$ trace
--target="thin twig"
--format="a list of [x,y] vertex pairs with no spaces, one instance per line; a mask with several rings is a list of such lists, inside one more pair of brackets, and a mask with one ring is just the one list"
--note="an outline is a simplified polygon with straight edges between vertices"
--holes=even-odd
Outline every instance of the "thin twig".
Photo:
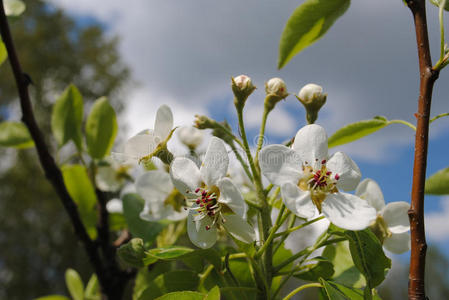
[[426,171],[428,141],[429,121],[432,92],[434,83],[438,77],[439,71],[432,70],[432,66],[427,27],[425,0],[407,0],[406,2],[412,13],[414,20],[418,52],[419,63],[420,85],[418,104],[418,111],[415,115],[417,119],[413,176],[411,206],[408,213],[409,215],[411,234],[411,251],[408,294],[409,298],[415,300],[419,299],[422,300],[426,299],[424,286],[425,260],[427,246],[425,237],[424,214],[424,190]]

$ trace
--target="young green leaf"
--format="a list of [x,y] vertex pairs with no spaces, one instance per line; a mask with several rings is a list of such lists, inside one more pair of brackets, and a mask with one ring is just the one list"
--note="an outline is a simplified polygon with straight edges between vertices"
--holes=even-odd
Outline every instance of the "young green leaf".
[[220,290],[218,286],[216,286],[210,290],[204,299],[205,300],[220,300]]
[[[153,281],[149,283],[147,288],[141,293],[138,299],[141,300],[148,300],[155,299],[160,296],[173,292],[184,291],[181,293],[189,293],[186,291],[193,291],[197,289],[199,283],[199,279],[198,275],[194,272],[189,271],[185,270],[179,270],[167,272],[156,277]],[[178,299],[184,299],[182,294],[178,294]],[[197,293],[203,297],[199,299],[204,299],[205,295]],[[195,298],[184,298],[187,299],[197,299]]]
[[59,145],[61,147],[71,140],[72,140],[80,151],[82,148],[82,136],[81,129],[83,114],[83,99],[78,89],[72,84],[62,93],[62,94],[55,103],[53,107],[51,123],[53,134]]
[[34,146],[34,143],[31,137],[27,128],[23,123],[19,122],[8,121],[0,123],[0,146],[7,147],[12,147],[20,149],[28,148]]
[[66,285],[72,298],[75,300],[83,300],[84,298],[84,285],[79,275],[75,270],[71,269],[67,269],[65,273],[65,277]]
[[291,59],[302,50],[321,38],[339,17],[344,14],[350,4],[350,0],[307,0],[295,10],[287,22],[281,37],[279,49],[278,67],[279,69],[286,65]]
[[33,299],[35,300],[71,300],[71,299],[65,296],[61,295],[46,295],[48,296],[44,296],[37,298]]
[[122,198],[123,204],[123,213],[130,232],[134,237],[142,238],[145,244],[148,245],[153,242],[164,227],[161,223],[144,221],[139,216],[142,211],[144,207],[144,200],[137,194],[127,194]]
[[449,168],[445,168],[445,169],[440,170],[428,178],[425,183],[425,193],[427,194],[440,195],[444,195],[449,194]]
[[84,295],[86,300],[100,300],[101,298],[99,283],[96,274],[92,274],[87,284]]
[[190,248],[179,246],[168,246],[170,247],[156,248],[152,249],[148,251],[147,250],[147,254],[156,258],[159,259],[167,260],[174,259],[178,258],[190,253],[194,252],[194,250]]
[[388,121],[383,117],[377,117],[371,120],[365,120],[353,123],[346,126],[336,131],[328,140],[328,147],[330,148],[352,142],[375,132],[389,125]]
[[4,61],[5,61],[7,57],[7,52],[4,44],[0,39],[0,64],[1,66]]
[[372,289],[382,283],[385,278],[387,272],[391,267],[391,260],[385,256],[382,246],[376,236],[372,233],[370,229],[366,229],[362,231],[345,231],[345,235],[348,239],[349,243],[349,247],[354,264],[357,268],[365,277],[368,285]]
[[205,296],[204,294],[198,292],[188,291],[184,291],[180,292],[175,292],[166,294],[156,299],[159,300],[203,300]]
[[351,254],[349,248],[349,241],[346,241],[326,246],[322,254],[323,257],[333,263],[334,273],[331,277],[333,281],[349,286],[357,288],[360,288],[366,285],[366,282],[363,276],[360,272],[355,266],[352,260]]
[[93,158],[100,159],[109,154],[114,142],[118,128],[115,111],[109,103],[106,97],[102,97],[96,100],[86,121],[86,141],[89,154]]
[[310,281],[316,281],[320,278],[329,279],[331,278],[334,272],[333,263],[323,257],[316,257],[311,260],[312,262],[304,266],[304,269],[299,272],[294,274],[293,276],[299,279]]
[[97,200],[94,188],[88,176],[86,168],[81,165],[63,165],[61,169],[63,174],[64,182],[71,197],[77,205],[82,220],[91,238],[95,238],[97,233],[96,230],[96,225],[97,215],[95,209],[95,207]]

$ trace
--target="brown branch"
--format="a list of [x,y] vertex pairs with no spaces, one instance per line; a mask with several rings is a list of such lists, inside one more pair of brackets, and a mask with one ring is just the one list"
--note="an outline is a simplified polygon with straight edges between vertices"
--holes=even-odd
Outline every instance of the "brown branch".
[[425,259],[427,246],[425,237],[424,214],[424,192],[426,172],[428,141],[430,111],[433,86],[440,72],[432,70],[432,66],[428,36],[426,16],[425,0],[408,0],[407,4],[413,15],[415,27],[418,52],[419,62],[420,86],[418,102],[418,111],[415,115],[417,119],[417,127],[416,131],[413,176],[411,206],[408,213],[409,215],[411,234],[411,251],[408,294],[409,298],[414,300],[421,299],[426,299],[424,283],[425,265]]
[[14,45],[5,13],[2,0],[0,0],[0,32],[5,46],[7,50],[8,56],[15,79],[17,85],[22,113],[22,122],[26,125],[35,144],[40,162],[46,177],[52,184],[70,218],[76,234],[83,244],[89,259],[98,277],[101,286],[108,299],[121,299],[127,281],[135,272],[126,272],[119,269],[115,259],[115,248],[109,244],[109,238],[107,214],[105,206],[106,202],[102,194],[99,198],[100,204],[100,216],[101,223],[99,227],[99,235],[102,240],[101,244],[104,249],[104,255],[107,261],[107,268],[103,263],[98,251],[97,243],[91,240],[82,222],[75,203],[69,194],[65,185],[61,171],[49,151],[42,133],[37,124],[28,92],[29,78],[22,70]]

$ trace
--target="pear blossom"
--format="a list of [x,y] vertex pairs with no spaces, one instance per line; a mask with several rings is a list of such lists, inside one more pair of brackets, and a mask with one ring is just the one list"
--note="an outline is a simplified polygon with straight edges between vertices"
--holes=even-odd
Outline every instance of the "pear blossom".
[[209,248],[213,246],[217,239],[217,230],[223,227],[227,231],[235,238],[247,243],[252,243],[255,239],[255,234],[254,230],[246,221],[246,215],[247,207],[239,190],[230,179],[226,177],[229,162],[229,158],[223,141],[216,137],[212,137],[205,155],[204,161],[199,169],[195,163],[191,160],[183,157],[178,157],[174,159],[170,167],[170,176],[175,187],[183,194],[190,205],[187,224],[187,229],[188,235],[193,244],[201,248]]
[[381,189],[375,181],[367,178],[361,182],[356,189],[356,195],[365,200],[377,210],[377,217],[370,227],[382,243],[385,249],[396,254],[400,254],[410,250],[410,235],[408,232],[410,228],[408,216],[408,212],[410,205],[406,202],[401,201],[388,203],[386,206]]
[[123,204],[122,200],[117,198],[112,198],[114,199],[109,200],[106,205],[106,208],[109,213],[117,213],[122,214],[123,212]]
[[108,158],[105,163],[98,166],[95,178],[96,185],[100,190],[110,192],[117,192],[126,182],[126,180],[131,178],[128,173],[131,166],[124,164],[120,164],[112,159]]
[[203,142],[204,136],[204,132],[192,126],[186,126],[178,129],[177,131],[180,141],[190,149],[195,149]]
[[329,157],[327,137],[324,128],[318,125],[312,124],[304,127],[297,132],[292,148],[281,145],[270,145],[262,149],[259,160],[262,173],[273,184],[281,187],[281,194],[286,207],[299,217],[312,218],[319,212],[324,214],[332,223],[342,228],[350,230],[361,230],[369,226],[376,217],[375,209],[357,196],[348,193],[340,192],[354,190],[359,182],[361,175],[359,168],[345,153],[337,152]]
[[267,82],[265,87],[266,93],[266,94],[270,95],[274,95],[283,99],[284,98],[288,96],[287,89],[285,82],[280,78],[275,77],[277,78],[272,78]]
[[169,220],[174,221],[180,220],[187,217],[188,211],[183,208],[185,208],[184,197],[172,184],[169,174],[163,171],[157,170],[146,172],[137,178],[136,183],[136,191],[145,201],[145,205],[143,210],[140,214],[140,218],[149,221]]
[[173,127],[173,115],[171,110],[167,105],[163,105],[158,108],[154,125],[154,130],[150,129],[142,131],[136,135],[127,140],[122,153],[113,153],[113,157],[121,163],[136,163],[153,152],[159,144],[168,138]]

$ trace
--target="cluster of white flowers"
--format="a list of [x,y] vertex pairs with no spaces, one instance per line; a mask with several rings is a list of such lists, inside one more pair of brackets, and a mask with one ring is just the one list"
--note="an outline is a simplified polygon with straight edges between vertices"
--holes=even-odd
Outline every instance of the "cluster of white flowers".
[[[273,185],[280,187],[282,200],[286,208],[299,217],[310,219],[322,214],[333,224],[346,230],[361,230],[370,227],[388,251],[401,254],[409,249],[410,240],[407,213],[409,206],[406,202],[396,202],[385,205],[381,190],[373,180],[366,179],[360,183],[361,173],[355,162],[341,151],[329,156],[327,135],[323,127],[312,123],[297,131],[293,144],[289,147],[282,145],[268,145],[261,150],[258,161],[261,172]],[[229,159],[224,140],[212,136],[199,168],[193,160],[187,157],[174,157],[167,169],[146,171],[135,180],[135,189],[145,201],[145,206],[139,217],[148,221],[168,220],[177,221],[187,218],[187,232],[192,243],[201,248],[210,248],[217,242],[218,230],[223,230],[235,238],[246,243],[253,243],[257,237],[254,228],[247,220],[247,206],[239,189],[228,176]],[[154,130],[148,129],[131,138],[125,143],[123,152],[113,154],[122,164],[110,164],[116,169],[140,161],[145,157],[149,157],[162,142],[168,142],[173,128],[173,114],[168,106],[163,105],[157,111]],[[180,140],[192,152],[203,142],[204,132],[192,127],[180,128],[178,135]],[[319,85],[309,84],[298,93],[301,101],[309,103],[315,98],[324,103],[326,96]],[[287,93],[285,84],[279,77],[267,82],[266,88],[269,93],[286,97]],[[123,183],[112,180],[120,177],[107,177],[100,171],[97,176],[98,186],[116,190]],[[238,87],[245,87],[251,82],[247,76],[239,76],[233,83]],[[355,190],[355,194],[347,193]],[[109,186],[103,182],[110,182]]]

